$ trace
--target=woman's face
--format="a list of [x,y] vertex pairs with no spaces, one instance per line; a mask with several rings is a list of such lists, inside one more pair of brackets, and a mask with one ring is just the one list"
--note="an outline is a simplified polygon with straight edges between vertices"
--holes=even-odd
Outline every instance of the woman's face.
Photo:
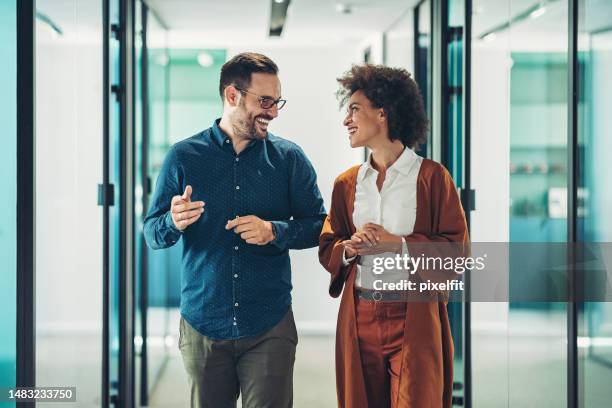
[[386,117],[382,108],[374,108],[369,100],[360,89],[349,97],[347,114],[343,122],[344,126],[348,129],[350,144],[353,148],[366,146],[370,147],[378,141],[386,137]]

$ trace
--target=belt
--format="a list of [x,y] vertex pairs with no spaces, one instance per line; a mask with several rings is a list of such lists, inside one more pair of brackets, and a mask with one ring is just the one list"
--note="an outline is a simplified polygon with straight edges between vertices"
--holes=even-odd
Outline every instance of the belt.
[[404,291],[382,291],[378,290],[355,287],[355,294],[361,299],[368,301],[386,301],[390,302],[395,301],[407,301],[408,297],[408,292]]

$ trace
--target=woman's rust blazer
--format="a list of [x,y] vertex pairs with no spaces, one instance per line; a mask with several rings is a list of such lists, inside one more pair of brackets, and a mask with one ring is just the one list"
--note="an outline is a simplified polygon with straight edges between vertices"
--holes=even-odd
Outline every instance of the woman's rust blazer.
[[[343,247],[340,242],[351,237],[356,230],[352,220],[358,165],[340,175],[334,183],[331,208],[320,235],[319,259],[321,263],[331,274],[329,292],[332,297],[337,297],[342,293],[336,332],[336,378],[338,406],[345,408],[368,408],[357,335],[354,298],[355,263],[343,267]],[[445,299],[436,297],[434,301],[407,301],[398,407],[421,408],[451,408],[453,372],[453,346]],[[416,219],[413,232],[405,237],[409,252],[416,247],[425,248],[426,244],[452,242],[467,247],[469,242],[465,216],[452,178],[443,166],[424,158],[417,179],[417,200]],[[427,279],[434,280],[443,278],[433,270]],[[421,274],[420,280],[426,280]]]

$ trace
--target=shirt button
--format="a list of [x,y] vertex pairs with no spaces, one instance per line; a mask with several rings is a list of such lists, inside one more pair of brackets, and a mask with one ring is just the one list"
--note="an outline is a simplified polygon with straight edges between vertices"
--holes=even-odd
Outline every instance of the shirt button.
[[237,322],[234,321],[233,324],[235,327],[237,324]]
[[237,302],[233,305],[236,307],[240,306],[239,305],[239,303]]
[[233,319],[234,319],[235,322],[236,318],[235,315]]
[[236,246],[234,248],[237,252],[239,248],[240,247]]
[[239,190],[241,188],[238,186],[236,186],[236,190]]
[[234,274],[234,278],[238,278],[238,274]]
[[237,156],[235,159],[236,162],[239,162],[239,158]]
[[225,143],[228,144],[230,143],[230,139],[226,139]]

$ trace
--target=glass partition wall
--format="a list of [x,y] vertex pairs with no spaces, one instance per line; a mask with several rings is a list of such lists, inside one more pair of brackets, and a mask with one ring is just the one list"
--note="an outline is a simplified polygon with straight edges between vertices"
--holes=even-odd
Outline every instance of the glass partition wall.
[[[608,135],[610,82],[604,74],[610,67],[612,4],[595,0],[513,1],[501,0],[492,2],[473,2],[472,60],[471,169],[477,201],[471,220],[471,239],[480,242],[610,242],[612,227],[604,213],[612,199],[607,182],[611,175],[606,156],[612,149]],[[554,302],[520,303],[475,304],[472,309],[473,359],[474,406],[568,406],[601,407],[609,405],[611,368],[610,345],[612,315],[604,302]],[[537,268],[511,271],[509,292],[510,299],[525,289],[524,282],[532,279]],[[541,279],[539,285],[528,289],[542,293],[564,293],[566,288]],[[586,275],[576,277],[588,288],[606,284]],[[545,250],[534,262],[542,264],[547,254]],[[574,137],[573,124],[577,127],[577,141]],[[576,90],[576,102],[569,97]]]
[[[510,131],[509,127],[510,75],[511,66],[509,28],[511,17],[511,0],[502,0],[494,3],[484,2],[479,3],[474,2],[471,17],[472,28],[471,37],[471,99],[470,116],[471,158],[470,162],[472,187],[475,191],[475,209],[471,212],[470,235],[473,242],[494,242],[503,243],[509,241],[510,176],[508,170],[510,166]],[[509,407],[509,345],[508,326],[509,310],[507,302],[473,302],[471,306],[471,326],[465,329],[470,330],[473,351],[471,360],[472,407]],[[479,289],[479,281],[472,280],[472,290],[475,294]]]
[[[612,242],[612,219],[609,215],[609,209],[612,202],[612,169],[609,165],[609,156],[612,151],[612,118],[610,114],[612,107],[612,80],[609,75],[612,70],[612,2],[593,0],[582,0],[578,5],[577,33],[578,59],[578,103],[577,120],[578,142],[577,219],[577,240],[584,242]],[[609,405],[612,398],[612,389],[609,385],[612,377],[612,305],[608,302],[583,302],[578,305],[578,366],[582,394],[578,396],[584,407],[603,407]],[[585,276],[585,285],[592,288],[605,287],[606,281]],[[611,267],[608,259],[607,268]]]
[[[17,51],[16,47],[17,39],[17,4],[16,0],[0,2],[0,32],[3,39],[0,49],[0,58],[3,62],[0,77],[0,85],[4,91],[0,97],[0,120],[4,128],[3,148],[0,152],[0,189],[5,196],[0,205],[0,257],[3,261],[0,277],[3,283],[0,287],[0,307],[2,311],[0,322],[2,333],[0,337],[0,386],[14,387],[16,383],[16,330],[17,316],[16,303],[17,284],[15,271],[17,270],[17,250],[16,243],[17,227],[16,222],[17,180],[17,112],[15,103],[17,86]],[[15,407],[10,403],[0,403],[2,407]]]
[[[568,0],[559,0],[542,5],[536,4],[517,9],[518,4],[511,3],[510,49],[512,64],[510,71],[510,207],[509,242],[564,242],[568,240],[568,209],[567,205],[568,161]],[[534,404],[544,407],[567,406],[567,302],[550,302],[528,303],[510,302],[509,307],[508,330],[509,382],[509,405]],[[530,274],[545,270],[536,266],[545,263],[548,253],[542,250],[541,259],[534,260],[534,269],[512,269],[512,251],[511,258],[510,297],[519,296],[525,288],[524,282],[532,280]],[[553,283],[539,279],[541,286],[529,289],[545,294],[556,289]]]
[[[169,251],[151,251],[145,244],[142,236],[143,220],[148,208],[148,202],[163,159],[163,155],[169,147],[168,123],[169,60],[166,44],[166,28],[155,12],[144,3],[138,2],[136,17],[136,93],[135,97],[136,111],[135,128],[136,152],[135,217],[136,226],[135,230],[137,295],[136,312],[136,337],[137,355],[136,374],[138,379],[137,390],[139,397],[139,405],[147,405],[151,395],[155,390],[168,358],[176,343],[171,335],[170,321],[173,304],[169,298],[171,278],[178,279],[177,268],[171,268]],[[175,258],[179,258],[175,250],[171,250]]]
[[[36,126],[36,318],[36,384],[48,386],[77,386],[79,406],[96,407],[101,404],[102,304],[102,215],[98,206],[96,186],[101,181],[102,157],[102,4],[95,0],[78,0],[58,2],[50,0],[36,0]],[[38,402],[38,406],[55,405]]]

